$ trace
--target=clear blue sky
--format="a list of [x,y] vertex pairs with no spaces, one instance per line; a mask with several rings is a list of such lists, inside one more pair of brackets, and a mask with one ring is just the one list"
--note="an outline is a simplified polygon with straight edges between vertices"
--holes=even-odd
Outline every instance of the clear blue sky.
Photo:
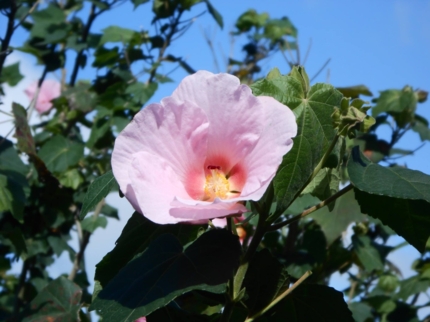
[[[289,17],[298,30],[299,40],[303,55],[312,38],[312,48],[305,67],[311,76],[330,58],[330,83],[336,86],[367,85],[374,94],[386,89],[400,89],[406,85],[430,91],[430,85],[430,1],[425,0],[367,1],[340,0],[336,1],[305,0],[301,1],[271,0],[249,0],[245,1],[233,0],[212,0],[213,5],[217,8],[224,18],[224,29],[220,30],[208,14],[198,18],[186,35],[171,46],[169,53],[184,57],[194,69],[204,69],[216,72],[213,57],[202,35],[202,30],[214,36],[213,41],[217,50],[221,47],[226,56],[230,51],[229,32],[234,29],[234,23],[238,16],[246,10],[252,8],[260,12],[267,12],[273,18]],[[98,230],[91,239],[87,254],[87,266],[90,272],[89,279],[93,277],[91,270],[104,254],[112,248],[122,228],[132,212],[125,200],[111,195],[110,201],[120,208],[121,223],[110,220],[107,230]],[[114,23],[124,27],[135,29],[149,29],[152,15],[149,11],[149,3],[133,11],[131,5],[126,4],[97,19],[94,25],[94,31],[101,30]],[[413,156],[401,159],[408,167],[430,174],[430,141]],[[158,102],[161,98],[170,94],[185,75],[184,71],[178,69],[171,76],[177,83],[162,85],[150,102]],[[284,59],[280,55],[268,61],[263,66],[263,71],[267,72],[273,67],[277,67],[285,74],[289,69]],[[419,254],[409,247],[399,252],[396,258],[407,265]],[[420,144],[418,136],[413,133],[403,138],[399,146],[411,150]],[[71,266],[67,256],[62,256],[62,264],[52,268],[59,273],[68,272]],[[430,120],[430,101],[418,106],[418,113]],[[236,41],[234,48],[235,56],[240,58],[243,41]],[[13,45],[20,45],[24,38],[24,32],[19,32],[13,40]],[[205,5],[200,3],[191,14],[195,15],[205,10]],[[326,82],[327,69],[315,81]],[[93,74],[87,72],[80,74],[81,78],[92,79]],[[168,72],[174,66],[167,66],[160,71]],[[26,75],[37,75],[37,73],[23,70]],[[5,26],[4,17],[0,17],[0,26]],[[222,63],[222,55],[218,55],[220,65],[226,67]]]

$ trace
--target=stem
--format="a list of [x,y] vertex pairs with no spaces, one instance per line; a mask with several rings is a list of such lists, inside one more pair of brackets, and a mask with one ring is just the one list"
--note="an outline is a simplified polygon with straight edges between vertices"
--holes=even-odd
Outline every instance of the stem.
[[336,193],[325,200],[316,205],[312,207],[307,209],[300,214],[284,221],[273,225],[269,227],[268,231],[273,231],[283,227],[292,223],[300,219],[305,217],[315,211],[329,204],[352,189],[353,187],[350,183],[349,185],[345,187],[341,190]]
[[[77,227],[79,243],[80,248],[75,258],[72,269],[68,277],[69,280],[73,281],[80,267],[84,257],[84,253],[87,246],[88,245],[91,234],[91,233],[87,231],[83,232],[82,229],[80,221],[77,218],[75,221]],[[96,219],[100,213],[102,208],[105,203],[105,199],[102,199],[97,205],[94,212],[93,217],[94,215],[94,219]]]
[[[102,10],[97,13],[95,12],[96,8],[97,7],[93,4],[91,7],[89,16],[83,32],[82,35],[81,41],[82,43],[86,43],[89,33],[91,26],[98,14],[105,10]],[[85,49],[81,49],[76,58],[70,82],[70,86],[74,86],[76,81],[80,65],[80,62],[82,58]]]
[[22,269],[19,278],[18,284],[15,291],[15,297],[13,313],[16,319],[16,321],[18,321],[18,317],[21,305],[21,298],[24,285],[27,274],[28,271],[30,267],[30,263],[28,259],[23,262],[23,264]]
[[293,291],[311,275],[312,273],[311,271],[307,271],[304,275],[289,288],[284,292],[280,295],[263,309],[255,314],[253,316],[246,319],[245,322],[249,322],[253,321],[265,313],[282,300]]
[[1,42],[0,59],[0,76],[2,73],[3,65],[4,65],[6,58],[8,54],[9,43],[10,43],[14,30],[14,21],[16,13],[18,9],[15,0],[11,0],[10,5],[10,10],[8,14],[7,13],[8,20],[6,32],[4,37]]

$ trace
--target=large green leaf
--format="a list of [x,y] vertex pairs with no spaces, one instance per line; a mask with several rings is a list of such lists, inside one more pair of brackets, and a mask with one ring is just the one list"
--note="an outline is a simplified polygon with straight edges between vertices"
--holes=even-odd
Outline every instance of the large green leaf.
[[368,214],[373,217],[380,219],[382,223],[392,228],[396,233],[402,237],[419,251],[424,253],[426,243],[430,235],[430,203],[422,200],[413,200],[394,198],[371,194],[354,189],[356,198],[361,208],[362,213]]
[[181,244],[185,244],[194,239],[200,227],[195,225],[158,225],[147,219],[136,211],[128,221],[115,245],[114,249],[104,256],[101,262],[96,265],[95,280],[99,281],[102,286],[106,286],[109,281],[131,260],[137,255],[145,251],[149,244],[163,234],[169,233],[175,236],[180,240]]
[[354,192],[350,191],[336,200],[333,210],[331,212],[326,206],[320,209],[310,215],[320,226],[326,237],[327,243],[329,245],[339,237],[347,228],[352,222],[362,222],[366,217],[361,213],[360,208],[354,196]]
[[109,170],[104,174],[100,176],[93,181],[89,187],[84,199],[80,216],[80,220],[84,219],[88,212],[95,208],[98,203],[109,194],[109,192],[116,186],[116,181],[111,170]]
[[284,322],[282,321],[297,322],[309,321],[328,322],[338,321],[347,322],[354,322],[352,314],[344,300],[342,293],[330,287],[324,285],[308,284],[302,284],[295,290],[284,300],[272,309],[274,313],[270,311],[265,315],[268,317],[267,321],[274,322]]
[[58,135],[52,138],[45,144],[43,146],[38,153],[40,158],[43,160],[47,168],[52,172],[62,172],[68,169],[68,167],[76,165],[83,155],[84,145],[80,143],[69,140],[62,136]]
[[245,278],[243,282],[243,286],[246,290],[247,296],[244,301],[249,311],[249,315],[252,315],[259,311],[268,305],[275,297],[287,278],[287,274],[286,270],[278,260],[271,255],[268,249],[264,249],[255,254],[250,263]]
[[29,310],[30,314],[22,322],[43,322],[50,321],[73,322],[79,321],[78,314],[81,305],[80,302],[82,294],[82,290],[75,284],[63,276],[61,276],[50,283],[31,301]]
[[274,180],[275,194],[283,206],[289,205],[293,199],[310,177],[314,169],[319,162],[334,138],[334,132],[331,115],[335,106],[339,105],[343,95],[330,85],[318,83],[310,87],[308,78],[303,68],[293,68],[290,76],[282,76],[277,78],[265,79],[252,85],[252,89],[255,95],[271,96],[292,109],[297,119],[298,127],[298,133],[294,140],[293,150],[286,154]]
[[98,295],[91,305],[91,309],[97,310],[105,322],[133,321],[138,318],[147,315],[170,302],[176,297],[191,290],[205,290],[217,293],[223,292],[227,281],[238,267],[241,248],[238,237],[223,229],[217,229],[206,232],[184,250],[179,241],[172,234],[164,234],[154,241],[142,255],[136,258],[120,271]]
[[372,163],[360,153],[358,146],[353,148],[347,167],[350,180],[355,187],[360,190],[368,193],[396,198],[416,200],[419,199],[430,202],[430,176],[418,171],[400,167],[384,167],[378,164]]

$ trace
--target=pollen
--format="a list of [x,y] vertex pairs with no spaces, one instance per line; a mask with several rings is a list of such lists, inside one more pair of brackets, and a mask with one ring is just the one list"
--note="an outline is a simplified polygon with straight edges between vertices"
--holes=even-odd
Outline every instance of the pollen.
[[220,171],[220,167],[214,166],[208,166],[209,173],[206,177],[204,188],[205,200],[213,200],[217,197],[221,199],[226,199],[227,195],[230,191],[230,185],[228,180],[224,174]]

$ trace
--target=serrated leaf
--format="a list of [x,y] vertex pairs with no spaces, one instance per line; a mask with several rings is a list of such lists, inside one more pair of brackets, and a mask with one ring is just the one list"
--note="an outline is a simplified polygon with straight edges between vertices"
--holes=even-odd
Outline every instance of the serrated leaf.
[[378,164],[372,163],[366,158],[362,154],[357,146],[353,148],[347,166],[348,174],[353,185],[358,189],[367,193],[386,196],[395,198],[416,200],[420,199],[430,202],[430,176],[418,171],[400,167],[384,167]]
[[48,284],[30,303],[30,314],[24,318],[23,322],[35,322],[58,321],[65,321],[70,322],[79,321],[78,314],[80,307],[80,302],[82,294],[82,290],[75,284],[64,277],[61,276]]
[[222,30],[223,26],[223,19],[221,15],[213,6],[210,2],[209,0],[204,0],[205,4],[206,3],[208,11],[220,27]]
[[375,195],[364,192],[354,188],[356,198],[360,206],[362,212],[376,218],[380,219],[382,223],[392,228],[396,233],[402,237],[419,251],[424,253],[426,243],[430,235],[430,203],[422,200],[411,200]]
[[16,62],[16,63],[3,67],[0,79],[0,83],[5,82],[11,87],[16,85],[21,81],[24,76],[20,73],[19,66],[20,62]]
[[285,206],[291,203],[293,199],[310,177],[313,171],[334,138],[334,132],[331,115],[335,106],[339,105],[343,95],[330,85],[318,83],[313,86],[307,91],[308,85],[307,76],[303,68],[294,68],[291,76],[284,76],[270,80],[265,79],[255,83],[251,87],[255,95],[271,96],[291,108],[296,116],[298,125],[298,133],[294,140],[293,150],[286,154],[274,180],[275,194],[281,204]]
[[[322,168],[318,173],[305,189],[303,190],[302,194],[306,194],[308,193],[320,199],[320,200],[324,200],[328,198],[332,195],[339,191],[339,187],[340,179],[338,171],[335,169]],[[334,207],[335,203],[332,203],[327,206],[331,211]]]
[[175,297],[191,290],[204,290],[217,293],[225,291],[225,284],[238,266],[241,249],[238,237],[225,230],[218,229],[206,232],[184,250],[179,242],[173,235],[167,234],[163,235],[153,242],[143,254],[133,260],[119,272],[98,295],[90,307],[101,314],[105,322],[118,322],[133,321],[140,317],[145,316],[172,301]]
[[98,203],[104,198],[106,197],[116,184],[116,181],[111,170],[109,170],[104,174],[100,176],[93,181],[89,187],[84,199],[80,215],[80,219],[83,220],[88,212],[95,208]]
[[52,172],[62,172],[66,170],[70,167],[76,165],[83,155],[84,145],[80,143],[71,141],[60,135],[56,135],[43,145],[38,154],[48,169]]
[[96,265],[95,280],[100,282],[102,286],[106,286],[111,279],[131,260],[137,255],[145,251],[149,244],[163,234],[169,233],[175,236],[180,240],[181,244],[185,244],[196,237],[200,227],[195,225],[158,225],[149,220],[139,213],[135,212],[128,221],[115,245],[114,249],[104,256],[102,260]]
[[339,237],[347,228],[352,222],[359,222],[364,221],[366,217],[361,213],[360,208],[354,196],[354,192],[350,191],[336,200],[333,210],[331,211],[326,207],[320,209],[310,215],[318,224],[320,226],[326,237],[327,243],[329,245]]

